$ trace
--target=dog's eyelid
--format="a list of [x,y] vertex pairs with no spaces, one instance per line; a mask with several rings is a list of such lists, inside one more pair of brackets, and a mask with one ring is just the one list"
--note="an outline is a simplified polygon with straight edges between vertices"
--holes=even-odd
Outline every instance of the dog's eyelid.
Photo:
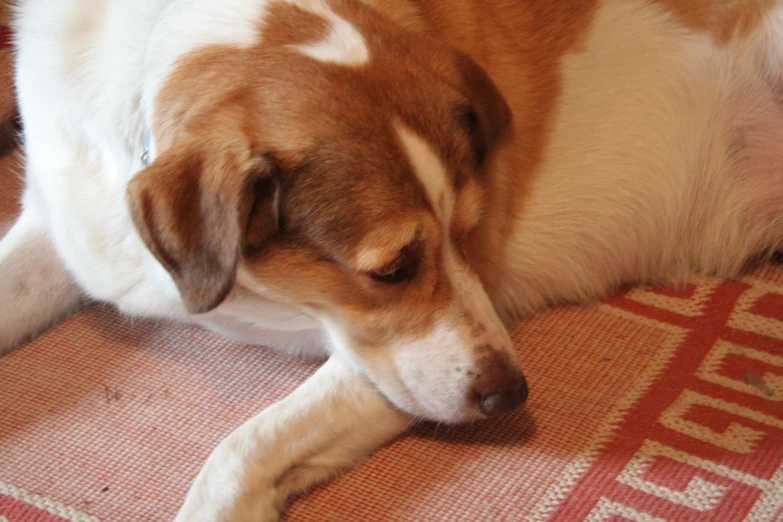
[[372,273],[379,274],[389,274],[395,272],[401,268],[405,262],[405,255],[402,251],[392,262],[376,270],[373,270]]
[[374,280],[385,283],[397,283],[412,279],[418,270],[421,259],[421,253],[420,242],[418,238],[413,241],[401,249],[399,253],[392,262],[377,270],[368,272],[368,275]]

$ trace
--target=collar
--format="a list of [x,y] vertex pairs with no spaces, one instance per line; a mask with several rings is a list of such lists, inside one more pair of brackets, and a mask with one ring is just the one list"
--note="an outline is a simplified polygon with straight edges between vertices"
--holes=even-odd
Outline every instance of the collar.
[[145,167],[149,166],[150,162],[150,157],[151,135],[150,129],[146,122],[143,122],[142,127],[143,151],[140,157],[143,166]]

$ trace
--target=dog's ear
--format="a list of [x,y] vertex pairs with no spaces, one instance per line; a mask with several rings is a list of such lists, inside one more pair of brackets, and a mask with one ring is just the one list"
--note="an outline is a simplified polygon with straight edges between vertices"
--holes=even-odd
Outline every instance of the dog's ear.
[[470,103],[470,107],[460,108],[458,117],[471,135],[476,155],[476,162],[480,165],[492,146],[498,141],[510,124],[512,119],[512,114],[506,101],[498,89],[483,69],[471,58],[460,51],[456,51],[456,63],[464,85],[463,90]]
[[191,141],[174,145],[132,179],[127,188],[127,197],[132,219],[142,239],[157,259],[170,273],[188,310],[192,313],[207,312],[220,304],[233,287],[238,262],[243,249],[260,247],[277,229],[278,181],[274,166],[266,155],[252,155],[246,143],[229,143],[225,140]]

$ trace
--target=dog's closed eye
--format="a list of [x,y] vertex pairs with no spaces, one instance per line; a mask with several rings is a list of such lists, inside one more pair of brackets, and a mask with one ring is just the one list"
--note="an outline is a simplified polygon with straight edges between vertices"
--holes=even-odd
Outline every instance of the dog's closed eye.
[[368,272],[369,277],[378,282],[388,284],[395,284],[410,280],[415,276],[419,266],[420,260],[420,254],[416,244],[412,243],[403,248],[400,252],[399,256],[393,261],[380,269]]

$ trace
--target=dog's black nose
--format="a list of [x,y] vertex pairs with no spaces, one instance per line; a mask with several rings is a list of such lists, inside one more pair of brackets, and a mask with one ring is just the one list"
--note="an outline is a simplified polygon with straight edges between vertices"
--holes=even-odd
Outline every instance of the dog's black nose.
[[481,395],[479,405],[482,412],[489,415],[512,411],[524,403],[528,396],[528,387],[525,379],[522,375],[515,383],[513,388],[501,391],[495,391]]

